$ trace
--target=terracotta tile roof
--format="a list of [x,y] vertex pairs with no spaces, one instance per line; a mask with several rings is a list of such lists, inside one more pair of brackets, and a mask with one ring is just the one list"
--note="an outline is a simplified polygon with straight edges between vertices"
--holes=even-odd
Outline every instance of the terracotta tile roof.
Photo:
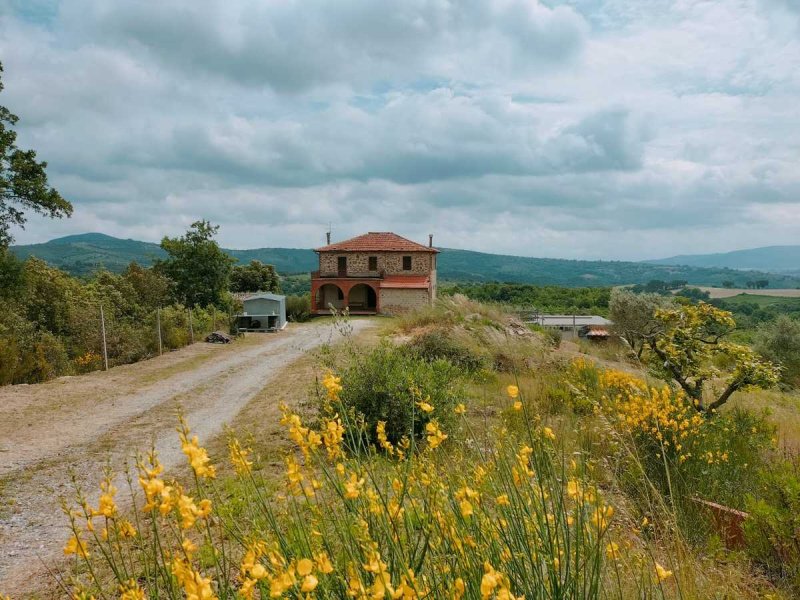
[[391,232],[371,232],[350,239],[314,249],[318,252],[342,251],[347,252],[372,252],[387,251],[410,252],[426,252],[439,253],[437,249],[414,242]]
[[429,276],[415,276],[393,275],[384,276],[384,279],[380,281],[380,288],[405,289],[427,289],[430,284]]

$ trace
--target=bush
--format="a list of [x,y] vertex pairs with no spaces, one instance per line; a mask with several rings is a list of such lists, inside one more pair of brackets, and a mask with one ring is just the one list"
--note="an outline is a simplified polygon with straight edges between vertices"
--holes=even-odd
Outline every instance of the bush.
[[416,336],[409,344],[410,350],[419,357],[429,362],[440,360],[445,360],[469,373],[476,372],[485,366],[485,359],[465,344],[453,338],[445,328],[438,328],[433,330],[428,330]]
[[310,301],[310,297],[307,295],[287,296],[286,299],[286,311],[288,320],[294,322],[304,322],[309,320],[311,316]]
[[800,499],[800,478],[797,464],[786,462],[766,471],[763,475],[763,486],[758,497],[749,496],[746,507],[750,517],[743,522],[748,555],[773,575],[786,579],[795,590],[800,590]]
[[757,351],[770,360],[782,365],[781,379],[784,384],[795,386],[800,386],[800,321],[781,314],[776,321],[762,327],[757,333],[755,345]]
[[[419,440],[424,434],[426,424],[435,419],[442,428],[452,422],[454,415],[453,408],[463,399],[463,387],[458,378],[464,371],[445,360],[438,359],[428,361],[401,347],[396,347],[383,343],[374,349],[360,354],[354,353],[351,361],[341,374],[343,389],[340,400],[343,407],[359,421],[359,432],[349,431],[349,435],[366,438],[370,443],[377,443],[376,428],[378,421],[385,422],[386,436],[391,443],[396,444],[404,437],[413,436]],[[422,403],[432,406],[433,410],[427,413],[422,407]]]
[[[633,442],[634,460],[643,469],[643,473],[663,496],[669,498],[682,514],[686,533],[692,536],[704,532],[697,508],[690,498],[698,497],[743,510],[748,493],[754,493],[758,485],[758,475],[775,430],[763,416],[739,409],[731,410],[713,416],[700,414],[682,391],[668,387],[652,388],[643,380],[629,373],[612,369],[602,370],[586,360],[578,359],[573,362],[568,380],[574,383],[573,397],[577,406],[592,405],[607,417],[617,432]],[[643,488],[640,471],[623,462],[619,475],[635,498]]]

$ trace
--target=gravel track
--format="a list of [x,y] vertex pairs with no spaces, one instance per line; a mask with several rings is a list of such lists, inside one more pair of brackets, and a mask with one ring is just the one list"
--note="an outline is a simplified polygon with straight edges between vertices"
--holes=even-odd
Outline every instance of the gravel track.
[[[32,593],[33,574],[58,557],[67,533],[58,498],[71,495],[70,471],[85,490],[95,490],[102,474],[100,466],[107,462],[117,470],[138,451],[153,442],[166,469],[184,461],[175,437],[176,411],[180,408],[200,440],[211,440],[230,421],[291,362],[324,342],[335,341],[340,335],[327,321],[292,325],[280,334],[257,334],[227,346],[199,344],[147,361],[83,376],[64,378],[40,385],[0,387],[0,591],[19,599]],[[354,334],[373,325],[370,320],[352,320]]]

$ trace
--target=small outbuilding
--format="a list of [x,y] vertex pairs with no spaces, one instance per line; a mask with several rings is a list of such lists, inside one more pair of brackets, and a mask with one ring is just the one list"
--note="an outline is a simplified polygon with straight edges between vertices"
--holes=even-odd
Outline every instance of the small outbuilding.
[[287,325],[285,296],[271,293],[255,293],[242,298],[243,308],[242,314],[236,316],[237,331],[242,332],[273,332],[282,330]]

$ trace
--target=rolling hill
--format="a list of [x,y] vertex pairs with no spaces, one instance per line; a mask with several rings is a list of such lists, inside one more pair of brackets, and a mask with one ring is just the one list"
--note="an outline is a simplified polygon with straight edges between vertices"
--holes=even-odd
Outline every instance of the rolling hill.
[[791,246],[774,246],[732,251],[724,253],[689,255],[681,255],[668,258],[646,261],[651,264],[670,265],[683,265],[699,267],[727,268],[743,270],[756,270],[777,273],[791,273],[800,274],[800,244]]
[[[746,282],[755,278],[768,279],[771,287],[794,288],[800,286],[800,277],[790,275],[736,270],[725,268],[662,264],[653,262],[593,261],[537,258],[501,255],[456,249],[441,249],[438,267],[440,280],[458,282],[499,281],[503,282],[571,286],[603,286],[645,283],[651,280],[684,280],[693,285],[721,286],[723,281],[733,281],[736,287],[744,287]],[[89,233],[58,238],[42,244],[13,246],[12,251],[21,258],[34,256],[76,275],[87,275],[100,267],[119,272],[133,260],[146,266],[166,255],[157,244],[133,240],[125,240],[98,233]],[[275,248],[260,248],[243,250],[225,250],[242,263],[257,260],[274,265],[281,274],[308,272],[316,267],[316,255],[309,249]]]

